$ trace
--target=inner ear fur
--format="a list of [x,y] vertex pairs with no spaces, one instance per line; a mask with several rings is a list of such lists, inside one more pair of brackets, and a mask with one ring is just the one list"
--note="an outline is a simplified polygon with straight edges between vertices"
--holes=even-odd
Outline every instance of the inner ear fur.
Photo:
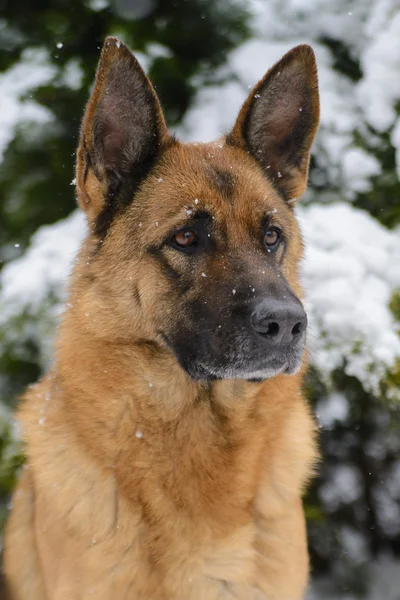
[[317,70],[314,52],[309,45],[300,45],[290,51],[268,71],[264,78],[260,80],[249,95],[240,112],[233,129],[227,138],[227,143],[241,147],[247,151],[259,162],[265,173],[285,199],[292,203],[305,192],[307,183],[310,149],[318,127],[319,119],[319,99]]
[[99,61],[94,88],[86,108],[81,127],[80,142],[77,155],[77,180],[78,202],[88,213],[94,219],[107,203],[131,200],[135,189],[146,175],[165,144],[171,139],[169,135],[159,101],[152,85],[136,59],[125,44],[110,36],[105,40]]

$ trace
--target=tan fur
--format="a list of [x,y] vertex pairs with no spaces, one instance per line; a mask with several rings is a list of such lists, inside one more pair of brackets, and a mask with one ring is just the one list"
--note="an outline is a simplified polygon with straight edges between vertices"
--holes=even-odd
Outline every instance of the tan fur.
[[[249,228],[267,211],[290,232],[291,241],[282,269],[294,292],[301,293],[297,272],[302,246],[295,216],[257,164],[239,144],[222,142],[205,145],[183,145],[176,143],[166,148],[122,215],[116,219],[98,251],[95,236],[90,232],[81,250],[72,277],[69,302],[59,331],[54,366],[42,381],[28,389],[20,412],[28,461],[17,489],[5,539],[5,570],[12,600],[125,600],[301,600],[308,581],[308,564],[304,518],[300,499],[316,458],[314,423],[300,389],[306,363],[296,376],[281,375],[259,383],[231,379],[210,383],[191,380],[159,338],[157,328],[161,321],[179,328],[180,295],[143,247],[158,243],[175,223],[180,223],[195,198],[229,229],[229,246],[217,256],[209,256],[199,268],[198,279],[207,298],[219,281],[231,278],[232,252],[238,249],[244,269],[255,260]],[[84,130],[78,165],[78,195],[91,223],[103,204],[103,185],[85,163]],[[228,202],[210,183],[208,166],[233,172],[235,180],[234,199]],[[182,256],[168,254],[176,269],[184,269]],[[306,174],[303,168],[298,184],[299,189]]]

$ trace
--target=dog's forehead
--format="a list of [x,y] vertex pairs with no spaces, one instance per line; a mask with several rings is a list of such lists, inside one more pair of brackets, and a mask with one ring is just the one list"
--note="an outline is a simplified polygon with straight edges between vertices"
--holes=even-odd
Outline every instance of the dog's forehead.
[[159,165],[155,172],[156,181],[165,184],[166,191],[170,193],[170,201],[179,204],[190,204],[194,202],[208,205],[218,212],[230,212],[229,207],[244,208],[249,212],[253,206],[256,210],[261,202],[264,207],[271,203],[271,210],[279,200],[279,196],[272,185],[262,172],[256,161],[244,151],[227,145],[224,140],[211,143],[193,144],[179,144],[168,151]]

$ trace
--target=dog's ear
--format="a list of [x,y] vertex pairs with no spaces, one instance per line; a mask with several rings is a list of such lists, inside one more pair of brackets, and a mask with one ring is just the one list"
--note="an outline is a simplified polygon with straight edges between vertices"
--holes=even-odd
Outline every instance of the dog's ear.
[[110,37],[105,40],[98,66],[94,88],[86,108],[81,129],[80,143],[77,156],[77,192],[79,205],[88,212],[89,218],[94,219],[107,204],[114,202],[121,202],[121,196],[125,196],[126,202],[146,174],[162,149],[163,144],[170,140],[158,98],[148,78],[128,47],[115,38]]
[[227,136],[227,143],[245,148],[259,162],[266,174],[286,200],[293,202],[306,190],[310,148],[318,127],[319,117],[319,100],[317,71],[314,52],[308,45],[301,45],[294,48],[269,70],[265,76],[255,87],[242,107],[232,132]]

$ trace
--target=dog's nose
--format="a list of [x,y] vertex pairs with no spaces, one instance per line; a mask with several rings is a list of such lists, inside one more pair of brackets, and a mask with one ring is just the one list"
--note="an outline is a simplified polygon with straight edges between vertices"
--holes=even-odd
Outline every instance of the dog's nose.
[[297,300],[290,298],[280,302],[276,300],[263,300],[256,306],[251,315],[251,322],[254,329],[267,343],[274,346],[283,345],[292,345],[298,340],[305,330],[307,326],[307,316],[300,302]]

